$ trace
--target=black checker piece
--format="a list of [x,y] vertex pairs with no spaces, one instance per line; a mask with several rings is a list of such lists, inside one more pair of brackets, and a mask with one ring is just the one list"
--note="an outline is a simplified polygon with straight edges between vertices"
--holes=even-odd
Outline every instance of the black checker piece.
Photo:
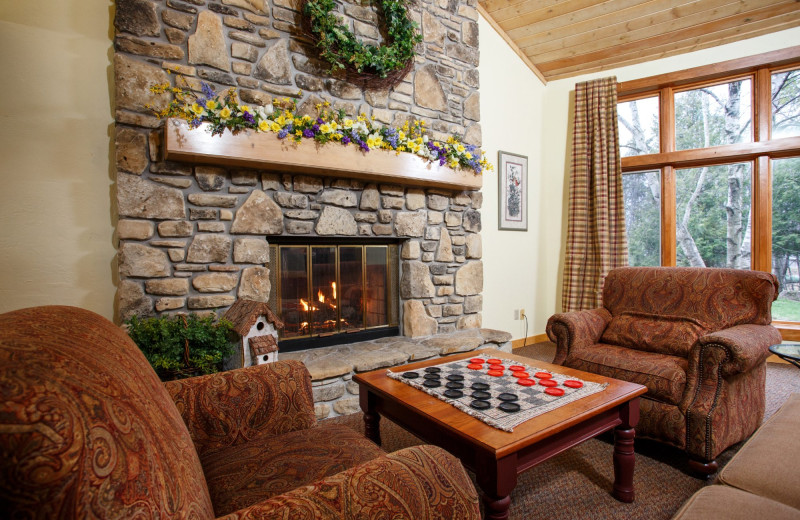
[[443,395],[446,397],[453,399],[457,399],[463,397],[463,392],[459,390],[455,389],[449,389],[445,391],[444,390]]
[[419,373],[413,371],[409,371],[402,374],[402,378],[403,377],[407,379],[415,379],[419,377]]
[[464,376],[459,374],[452,374],[445,377],[450,381],[457,381],[459,382],[464,380]]
[[517,401],[519,398],[516,394],[510,393],[502,393],[497,396],[497,400],[498,399],[502,401],[509,402]]
[[489,402],[485,400],[475,400],[470,403],[471,407],[479,410],[483,410],[487,409],[491,406]]
[[456,390],[460,390],[464,388],[464,384],[461,382],[451,381],[446,384],[446,388]]
[[514,413],[520,411],[520,405],[516,403],[512,402],[502,402],[497,408],[505,412],[510,413]]
[[483,400],[487,400],[491,398],[491,393],[486,391],[474,391],[471,395],[474,399]]
[[429,367],[424,369],[424,371],[427,373],[433,373],[437,374],[441,372],[441,368],[439,367]]
[[491,385],[484,383],[478,382],[471,384],[471,388],[474,390],[479,390],[484,391],[489,389]]
[[437,388],[441,386],[441,381],[438,379],[428,379],[423,382],[423,386],[430,388]]
[[423,378],[427,380],[437,380],[437,381],[441,379],[441,376],[437,373],[427,373],[423,375]]

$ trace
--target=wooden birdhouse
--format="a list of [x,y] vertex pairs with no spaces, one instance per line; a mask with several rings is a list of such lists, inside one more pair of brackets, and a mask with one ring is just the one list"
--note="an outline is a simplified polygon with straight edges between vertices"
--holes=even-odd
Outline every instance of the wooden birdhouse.
[[278,358],[278,330],[283,328],[284,324],[282,320],[276,316],[266,303],[251,300],[239,299],[229,308],[224,317],[233,323],[233,328],[240,337],[240,347],[229,362],[230,368],[243,367],[275,362]]

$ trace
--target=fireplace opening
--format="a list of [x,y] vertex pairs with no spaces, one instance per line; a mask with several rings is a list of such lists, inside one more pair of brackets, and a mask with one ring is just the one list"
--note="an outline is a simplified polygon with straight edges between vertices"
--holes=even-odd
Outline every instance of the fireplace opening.
[[270,307],[277,310],[285,325],[279,336],[279,349],[284,352],[354,342],[399,334],[398,317],[397,264],[398,246],[394,243],[372,243],[283,243],[270,245],[272,287]]

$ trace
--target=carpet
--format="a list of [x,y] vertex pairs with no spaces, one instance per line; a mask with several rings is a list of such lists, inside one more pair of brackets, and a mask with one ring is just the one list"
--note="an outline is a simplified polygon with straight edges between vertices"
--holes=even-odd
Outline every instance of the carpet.
[[[510,519],[548,518],[553,520],[570,519],[628,519],[653,520],[670,519],[679,508],[695,491],[714,482],[697,479],[689,474],[685,454],[679,450],[647,439],[636,439],[636,463],[634,481],[637,499],[631,504],[620,503],[610,495],[613,481],[613,436],[609,433],[583,443],[521,474],[512,496]],[[765,419],[774,413],[786,400],[790,394],[800,392],[800,370],[789,364],[767,363]],[[381,435],[384,449],[389,452],[423,442],[391,421],[381,419]],[[513,353],[547,362],[552,361],[555,350],[553,343],[545,342],[516,349]],[[359,413],[325,420],[346,425],[363,433],[363,416]],[[717,458],[721,469],[742,445],[737,444],[727,450]]]

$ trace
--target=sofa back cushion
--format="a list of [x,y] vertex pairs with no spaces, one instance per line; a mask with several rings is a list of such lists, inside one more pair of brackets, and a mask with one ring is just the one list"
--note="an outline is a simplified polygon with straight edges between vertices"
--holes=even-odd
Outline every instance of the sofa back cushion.
[[773,274],[756,271],[711,268],[650,267],[630,267],[611,270],[605,280],[603,292],[603,305],[613,316],[600,341],[636,349],[672,355],[686,356],[694,343],[702,335],[747,323],[766,325],[771,323],[771,303],[777,296],[777,282]]
[[124,331],[97,314],[77,308],[52,306],[25,309],[0,315],[0,415],[3,427],[0,431],[0,475],[5,516],[14,517],[118,518],[122,517],[213,518],[213,511],[204,475],[184,422],[152,368]]

